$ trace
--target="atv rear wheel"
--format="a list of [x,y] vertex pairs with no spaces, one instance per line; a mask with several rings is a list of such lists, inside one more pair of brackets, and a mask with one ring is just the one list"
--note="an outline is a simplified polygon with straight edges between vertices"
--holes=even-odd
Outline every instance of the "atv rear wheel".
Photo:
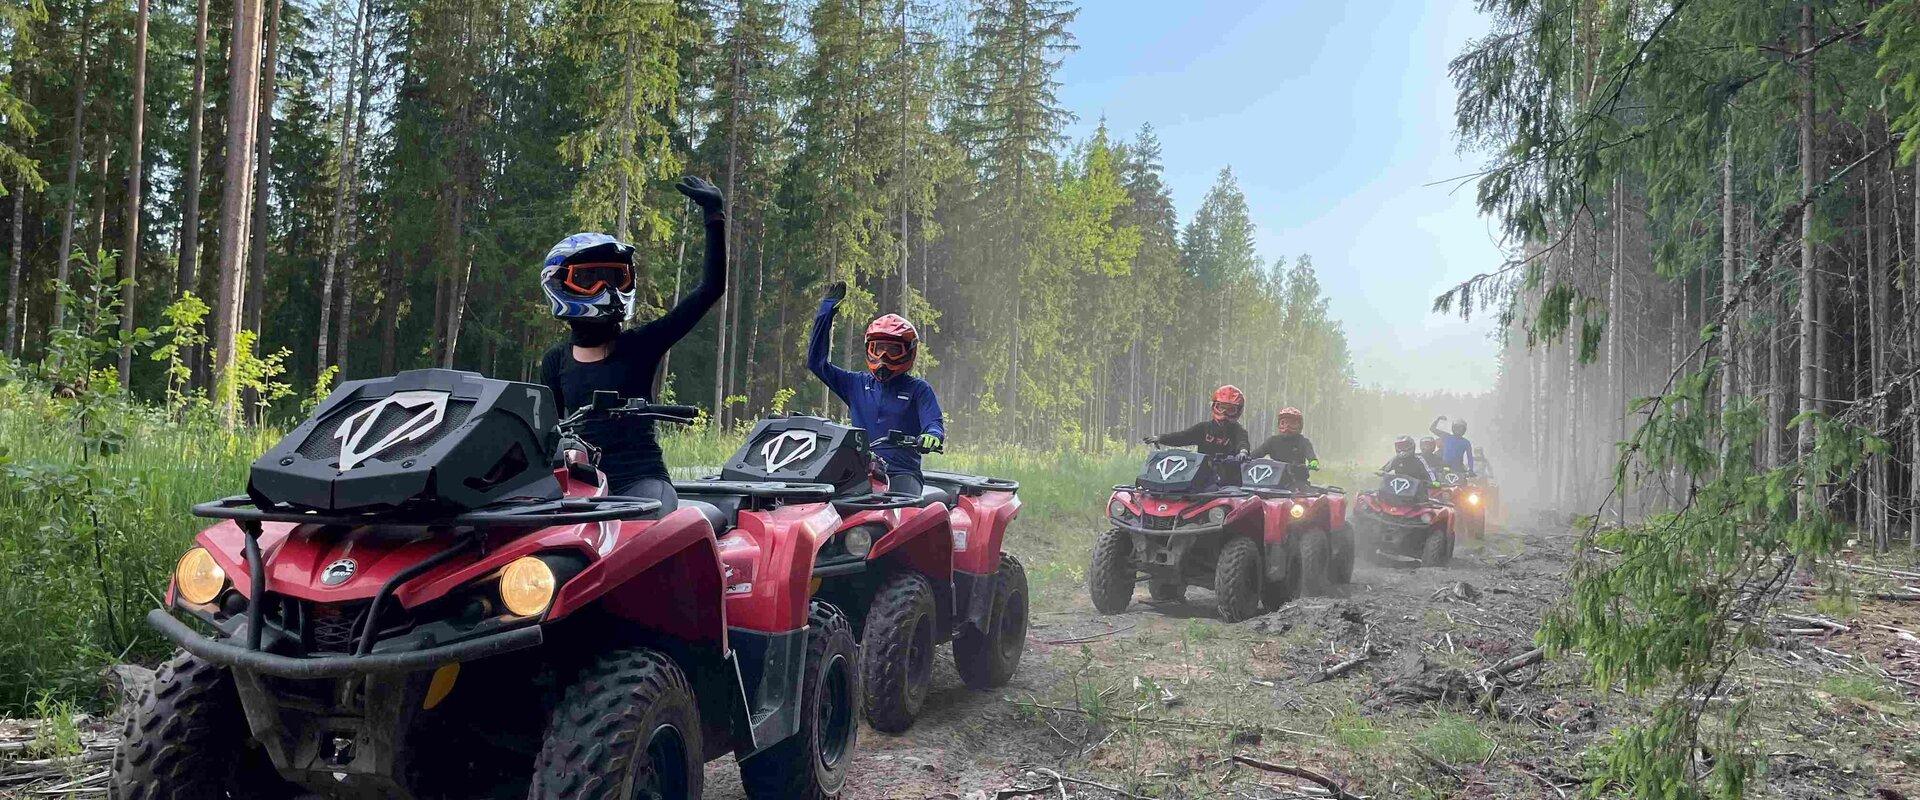
[[566,688],[558,707],[554,711],[534,765],[531,800],[696,800],[701,797],[704,761],[699,713],[688,678],[669,656],[648,648],[617,649],[599,656]]
[[1337,584],[1351,584],[1356,552],[1356,546],[1353,530],[1349,527],[1344,527],[1329,534],[1330,550],[1328,575],[1331,582]]
[[1128,533],[1115,529],[1104,532],[1096,542],[1088,572],[1088,585],[1092,603],[1100,614],[1114,614],[1124,612],[1131,601],[1135,583],[1135,572],[1132,562],[1132,539]]
[[891,733],[904,732],[918,716],[929,692],[936,649],[936,607],[931,583],[918,572],[900,571],[888,576],[875,594],[865,622],[861,667],[866,718],[875,729]]
[[1451,533],[1443,528],[1430,529],[1422,549],[1421,562],[1426,566],[1445,566],[1451,561],[1453,546]]
[[1330,557],[1330,544],[1327,532],[1320,530],[1303,531],[1299,539],[1301,576],[1300,580],[1302,596],[1321,596],[1326,594],[1329,583]]
[[1151,598],[1156,602],[1165,603],[1184,602],[1187,595],[1187,584],[1181,580],[1149,580],[1148,585]]
[[1217,562],[1214,587],[1220,618],[1227,623],[1237,622],[1257,615],[1260,607],[1263,576],[1260,548],[1252,539],[1234,535],[1223,545]]
[[263,749],[252,740],[231,672],[180,650],[158,670],[151,685],[143,692],[126,721],[112,761],[110,792],[122,800],[195,800],[223,798],[268,800],[294,796],[300,792],[277,774]]
[[968,688],[978,691],[1005,685],[1017,669],[1023,654],[1028,623],[1028,583],[1023,564],[1012,554],[1003,553],[994,584],[995,590],[991,623],[987,632],[958,638],[952,643],[956,669]]
[[857,742],[859,690],[855,672],[856,646],[849,620],[833,605],[816,600],[810,605],[807,657],[799,702],[800,730],[793,735],[740,762],[741,779],[748,797],[758,800],[822,800],[839,796]]

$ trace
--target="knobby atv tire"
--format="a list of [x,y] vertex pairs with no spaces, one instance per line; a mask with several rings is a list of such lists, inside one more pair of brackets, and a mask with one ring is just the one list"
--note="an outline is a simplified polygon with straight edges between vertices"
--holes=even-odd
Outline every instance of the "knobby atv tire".
[[931,686],[936,644],[936,608],[932,585],[926,577],[910,570],[891,573],[877,590],[865,621],[861,663],[862,689],[867,720],[877,730],[897,734],[908,729],[921,711]]
[[159,668],[151,685],[141,695],[125,721],[112,761],[110,794],[118,800],[208,800],[212,798],[233,798],[237,800],[271,800],[299,795],[300,791],[279,777],[263,749],[252,740],[233,678],[229,670],[180,651]]
[[741,780],[749,798],[756,800],[823,800],[839,796],[857,742],[859,690],[855,674],[856,646],[849,620],[835,606],[816,600],[810,606],[807,652],[799,708],[801,727],[794,735],[740,762]]
[[1165,603],[1184,602],[1187,595],[1187,586],[1184,581],[1172,580],[1153,580],[1148,582],[1149,593],[1152,599],[1157,602]]
[[1426,566],[1445,566],[1450,563],[1452,554],[1452,535],[1444,529],[1435,528],[1429,530],[1427,537],[1423,545],[1421,557],[1422,564]]
[[1251,539],[1234,535],[1223,545],[1218,558],[1214,584],[1219,614],[1222,620],[1229,623],[1237,622],[1257,615],[1260,609],[1262,584],[1264,579],[1259,545]]
[[1088,586],[1092,603],[1100,614],[1115,614],[1124,612],[1131,601],[1135,584],[1135,572],[1132,561],[1132,539],[1128,533],[1116,529],[1104,532],[1096,542],[1088,572]]
[[530,800],[627,800],[631,798],[693,800],[701,797],[704,762],[699,711],[686,675],[668,656],[649,648],[618,649],[601,655],[568,686],[552,715],[534,769]]
[[1327,532],[1320,530],[1303,531],[1299,539],[1301,575],[1301,595],[1306,596],[1321,596],[1327,594],[1330,581],[1329,572],[1331,568],[1330,542]]
[[1029,587],[1023,564],[1012,554],[1003,553],[995,580],[992,620],[987,633],[960,637],[954,641],[953,652],[956,668],[967,687],[977,691],[1004,686],[1016,671],[1023,655],[1028,624]]
[[1353,530],[1349,525],[1329,534],[1330,547],[1328,576],[1331,582],[1337,584],[1351,584],[1356,554],[1356,544]]

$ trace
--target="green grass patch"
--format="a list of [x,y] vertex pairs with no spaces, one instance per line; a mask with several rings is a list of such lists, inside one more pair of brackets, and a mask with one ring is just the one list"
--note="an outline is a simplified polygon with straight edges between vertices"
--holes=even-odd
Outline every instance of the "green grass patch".
[[1371,720],[1359,714],[1357,709],[1349,707],[1340,710],[1327,722],[1326,729],[1330,739],[1347,750],[1356,754],[1369,754],[1388,742],[1392,735],[1390,731],[1380,728]]
[[1884,682],[1868,676],[1856,675],[1835,675],[1823,679],[1820,684],[1820,689],[1828,694],[1838,697],[1866,703],[1885,703],[1897,699],[1897,695]]
[[1482,762],[1492,755],[1494,743],[1472,719],[1462,715],[1449,713],[1439,716],[1430,724],[1413,735],[1413,743],[1424,751],[1449,764],[1454,765]]

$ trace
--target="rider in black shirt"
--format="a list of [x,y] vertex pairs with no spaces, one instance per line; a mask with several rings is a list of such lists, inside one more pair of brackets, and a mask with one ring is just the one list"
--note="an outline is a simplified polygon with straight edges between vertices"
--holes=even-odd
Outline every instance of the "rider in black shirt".
[[1194,448],[1203,454],[1213,456],[1236,455],[1245,452],[1249,446],[1249,435],[1238,421],[1244,406],[1244,396],[1238,388],[1227,384],[1214,392],[1209,419],[1177,432],[1148,437],[1147,443],[1152,444]]
[[[541,380],[552,391],[562,416],[590,403],[595,390],[614,390],[623,398],[653,398],[656,378],[666,351],[690,332],[725,292],[727,269],[724,198],[715,186],[702,178],[686,177],[675,188],[698,204],[704,213],[706,248],[702,279],[681,301],[660,318],[633,328],[621,327],[634,303],[633,246],[602,233],[578,233],[553,246],[541,270],[541,285],[554,316],[571,325],[571,338],[552,347],[541,361]],[[611,494],[659,498],[671,509],[677,500],[651,420],[623,418],[590,420],[582,427],[581,438],[602,450],[600,466],[607,477]]]
[[1266,458],[1297,466],[1299,470],[1293,471],[1292,483],[1301,484],[1306,482],[1306,470],[1318,470],[1319,463],[1311,440],[1303,434],[1304,416],[1298,408],[1285,407],[1276,414],[1276,434],[1264,441],[1252,454],[1252,458]]

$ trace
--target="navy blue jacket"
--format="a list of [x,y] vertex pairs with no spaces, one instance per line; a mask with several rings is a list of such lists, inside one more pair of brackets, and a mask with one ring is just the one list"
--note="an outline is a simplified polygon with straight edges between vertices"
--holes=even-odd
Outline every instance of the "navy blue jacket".
[[[807,360],[809,370],[849,407],[852,424],[865,430],[870,438],[876,440],[896,430],[916,437],[928,433],[946,439],[943,416],[936,394],[927,382],[910,374],[899,374],[883,382],[869,372],[854,372],[829,363],[828,350],[837,301],[823,300],[814,320]],[[921,456],[917,452],[895,447],[876,446],[873,451],[885,462],[887,474],[906,474],[919,477],[921,473]]]

